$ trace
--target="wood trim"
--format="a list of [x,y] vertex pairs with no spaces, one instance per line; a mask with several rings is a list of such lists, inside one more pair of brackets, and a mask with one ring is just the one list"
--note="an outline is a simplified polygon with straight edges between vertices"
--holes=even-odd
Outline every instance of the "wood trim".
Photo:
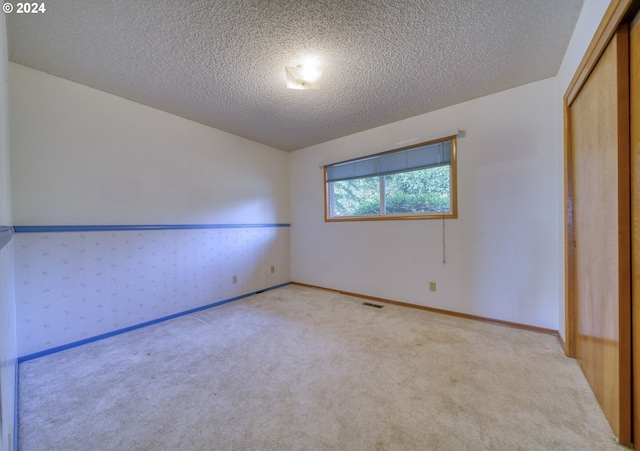
[[565,356],[566,354],[566,344],[561,335],[558,332],[557,338],[560,345],[563,350],[565,350]]
[[518,323],[495,319],[435,308],[377,297],[356,293],[297,282],[291,282],[291,284],[304,287],[322,290],[372,301],[379,302],[431,312],[461,318],[474,320],[482,322],[515,328],[523,330],[555,336],[559,339],[561,345],[563,345],[562,340],[557,330],[550,329]]
[[631,289],[632,297],[632,373],[633,413],[633,441],[640,445],[640,146],[640,12],[634,17],[630,29],[630,122],[631,126],[630,135],[630,165],[632,240],[631,246],[632,254],[631,268],[632,272],[632,285]]
[[571,130],[570,126],[571,122],[570,110],[568,105],[565,101],[564,106],[564,178],[564,207],[565,259],[565,337],[566,343],[564,347],[565,353],[568,357],[576,358],[575,333],[574,265],[574,255],[575,243],[573,217],[573,193],[572,156]]
[[600,57],[622,21],[629,10],[634,0],[611,0],[611,1],[596,32],[567,89],[564,97],[566,105],[570,106],[585,82]]
[[[617,82],[618,90],[618,206],[618,254],[619,302],[618,306],[619,318],[619,386],[621,391],[619,409],[621,419],[619,441],[623,444],[628,445],[632,444],[632,390],[631,331],[632,327],[631,320],[631,208],[630,161],[630,110],[629,47],[629,23],[624,23],[618,27],[616,35],[617,43],[618,78]],[[622,421],[625,417],[629,421]]]
[[324,215],[325,223],[329,217],[330,210],[329,201],[330,203],[329,194],[329,187],[327,181],[327,166],[323,166],[323,181],[324,203]]
[[396,220],[434,220],[451,219],[455,219],[458,217],[451,213],[447,214],[431,213],[433,214],[411,215],[389,215],[391,214],[368,217],[348,217],[337,219],[339,218],[326,218],[325,222],[331,223],[350,222],[375,221]]
[[457,210],[457,136],[452,136],[452,150],[451,173],[451,218],[457,218],[458,211]]

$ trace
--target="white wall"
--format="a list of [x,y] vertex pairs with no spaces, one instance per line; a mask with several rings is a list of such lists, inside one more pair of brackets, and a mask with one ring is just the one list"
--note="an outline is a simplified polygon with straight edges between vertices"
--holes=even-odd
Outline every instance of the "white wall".
[[287,153],[93,89],[12,63],[9,69],[10,78],[13,218],[16,225],[88,224],[248,223],[285,223],[289,221],[288,194]]
[[[9,63],[13,215],[16,233],[14,238],[18,353],[20,357],[31,356],[151,321],[289,282],[289,227],[280,226],[289,222],[288,155],[284,152],[99,91],[22,66]],[[19,226],[83,225],[169,225],[173,224],[208,225],[207,229],[52,231],[33,233],[22,232]]]
[[9,106],[8,89],[8,54],[6,35],[5,15],[3,14],[0,20],[0,81],[1,85],[0,90],[0,225],[11,225],[11,208],[9,166],[9,121],[8,110]]
[[0,450],[9,450],[13,447],[15,438],[14,431],[16,382],[15,378],[17,361],[16,346],[16,327],[13,270],[13,245],[11,241],[6,244],[6,238],[11,236],[7,233],[7,227],[12,225],[10,212],[9,167],[9,135],[7,72],[8,65],[5,17],[3,13],[0,17],[0,228],[4,227],[0,232]]
[[[585,0],[583,7],[557,76],[557,98],[556,102],[559,113],[560,120],[563,121],[563,97],[603,17],[605,12],[609,5],[609,1],[597,0]],[[565,340],[565,282],[564,278],[565,264],[564,246],[560,246],[559,250],[558,269],[561,278],[560,291],[558,295],[561,301],[559,305],[559,333]],[[562,238],[564,235],[564,202],[560,206],[560,221],[558,225]],[[563,132],[563,122],[560,122],[558,130],[558,140],[562,143],[564,139]],[[557,194],[564,199],[564,172],[561,172],[561,191]],[[564,167],[563,151],[558,153],[557,163],[560,167]]]
[[558,85],[561,98],[565,93],[567,88],[576,71],[577,68],[585,54],[588,47],[611,1],[601,0],[585,0],[581,13],[577,22],[569,44],[557,75]]
[[[291,264],[293,281],[557,330],[560,283],[558,248],[562,245],[559,223],[562,167],[557,163],[561,146],[558,140],[561,119],[558,112],[556,80],[552,78],[293,152],[290,157],[291,212]],[[420,141],[457,127],[465,133],[458,140],[458,219],[445,221],[447,263],[443,265],[442,220],[380,221],[325,223],[323,219],[323,173],[318,164],[330,160],[338,161],[368,152],[373,153],[398,147],[407,140]],[[437,292],[429,292],[429,281],[437,281]]]

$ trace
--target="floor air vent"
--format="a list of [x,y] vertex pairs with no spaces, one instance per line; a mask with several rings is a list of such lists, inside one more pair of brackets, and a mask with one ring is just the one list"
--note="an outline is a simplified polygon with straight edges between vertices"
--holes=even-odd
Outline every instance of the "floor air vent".
[[376,304],[375,304],[367,302],[364,302],[362,305],[368,306],[380,309],[381,308],[384,306]]

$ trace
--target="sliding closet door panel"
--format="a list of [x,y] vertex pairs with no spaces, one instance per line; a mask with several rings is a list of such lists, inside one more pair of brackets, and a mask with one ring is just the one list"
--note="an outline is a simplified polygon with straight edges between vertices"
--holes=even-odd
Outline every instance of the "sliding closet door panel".
[[573,199],[574,275],[574,317],[576,356],[611,426],[621,443],[629,444],[631,440],[631,374],[630,363],[631,351],[629,221],[628,119],[628,35],[625,28],[615,35],[569,108]]
[[630,34],[630,97],[631,101],[630,114],[631,169],[632,223],[632,268],[633,272],[632,279],[633,354],[634,376],[633,388],[634,398],[634,435],[637,449],[640,444],[640,14],[638,14],[632,23]]

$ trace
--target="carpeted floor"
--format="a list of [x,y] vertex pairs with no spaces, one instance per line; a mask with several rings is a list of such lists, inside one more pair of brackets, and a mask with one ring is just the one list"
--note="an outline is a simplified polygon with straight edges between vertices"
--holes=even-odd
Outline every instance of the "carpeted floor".
[[362,305],[363,299],[292,285],[21,364],[19,392],[19,451],[130,450],[622,450],[613,441],[613,435],[576,361],[564,357],[556,337],[391,305],[378,309]]

